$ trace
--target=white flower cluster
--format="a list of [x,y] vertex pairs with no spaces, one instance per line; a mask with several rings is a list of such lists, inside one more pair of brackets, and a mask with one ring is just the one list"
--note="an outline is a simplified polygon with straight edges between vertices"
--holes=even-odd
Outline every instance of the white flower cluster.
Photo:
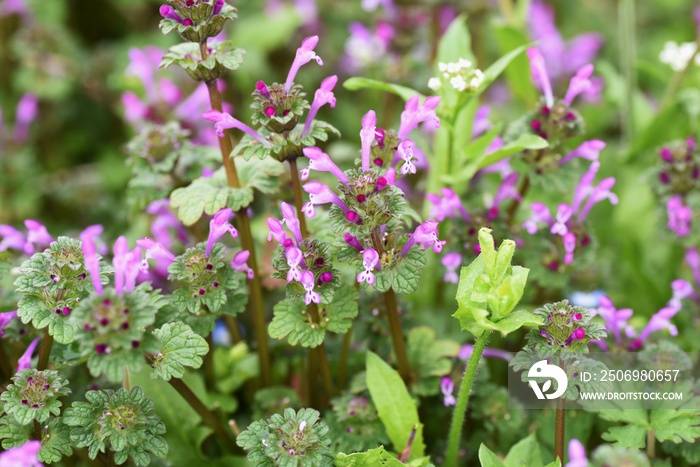
[[664,48],[659,55],[659,60],[663,63],[667,64],[675,71],[681,71],[687,67],[689,62],[693,57],[695,55],[695,64],[700,66],[700,54],[696,54],[696,43],[692,42],[688,42],[679,44],[674,41],[669,41],[665,43]]
[[433,77],[428,82],[428,87],[433,90],[436,91],[442,87],[443,79],[451,85],[456,90],[460,92],[469,91],[473,91],[479,88],[483,82],[484,78],[484,73],[480,70],[472,67],[472,63],[468,60],[462,58],[455,62],[448,63],[440,62],[438,68],[442,77]]

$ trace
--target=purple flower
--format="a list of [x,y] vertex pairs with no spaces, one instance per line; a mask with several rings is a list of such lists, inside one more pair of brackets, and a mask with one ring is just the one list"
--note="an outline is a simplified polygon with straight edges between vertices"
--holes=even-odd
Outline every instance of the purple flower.
[[454,388],[454,384],[452,380],[449,376],[444,376],[441,380],[440,388],[441,386],[441,391],[444,397],[444,407],[452,406],[456,405],[456,400],[453,395]]
[[345,44],[345,53],[341,61],[342,68],[350,74],[357,74],[367,67],[378,64],[383,63],[392,58],[387,56],[390,50],[391,42],[395,35],[394,27],[389,23],[385,21],[379,21],[374,32],[370,31],[367,27],[358,22],[351,23],[348,29],[350,34]]
[[312,302],[318,304],[321,302],[321,298],[320,293],[314,292],[315,284],[315,280],[314,275],[310,270],[305,270],[301,275],[300,281],[306,291],[305,300],[305,304],[308,305]]
[[283,219],[282,224],[286,224],[287,227],[292,234],[297,243],[298,244],[302,242],[303,240],[300,227],[300,223],[296,215],[295,209],[287,203],[283,202],[281,204],[281,210],[283,215]]
[[115,282],[115,290],[118,295],[122,295],[124,291],[125,293],[134,289],[136,278],[141,270],[142,252],[141,248],[136,247],[132,250],[129,250],[128,242],[125,236],[120,236],[116,241],[113,248],[114,255],[113,259],[113,263]]
[[549,225],[553,225],[554,221],[547,206],[540,202],[535,202],[530,205],[532,213],[530,218],[522,225],[530,235],[536,234],[539,229],[538,224],[545,223]]
[[4,330],[11,322],[11,321],[17,317],[17,312],[15,311],[6,312],[0,313],[0,337],[3,337],[5,334]]
[[308,147],[303,149],[303,153],[309,160],[309,165],[300,171],[302,181],[308,180],[310,170],[332,173],[342,183],[346,186],[348,181],[347,177],[339,167],[331,160],[329,156],[317,147]]
[[369,170],[370,166],[371,152],[371,147],[376,135],[376,127],[377,121],[375,112],[371,109],[362,117],[362,128],[360,132],[361,143],[362,151],[361,149],[362,159],[362,170],[365,171]]
[[462,264],[462,255],[456,252],[452,252],[445,255],[442,259],[442,263],[446,270],[444,277],[445,282],[452,283],[459,283],[459,275],[457,271]]
[[695,296],[692,285],[686,281],[681,279],[677,279],[672,282],[671,286],[673,293],[672,297],[668,303],[669,306],[676,307],[680,309],[682,306],[681,300],[691,297]]
[[150,258],[165,263],[168,267],[175,259],[175,255],[171,252],[161,243],[149,238],[137,239],[136,244],[146,253],[141,263],[140,268],[143,273],[149,270],[148,262]]
[[19,358],[17,370],[18,372],[23,370],[31,368],[32,358],[34,352],[39,342],[39,338],[35,338],[29,345],[21,357]]
[[384,7],[388,16],[393,17],[398,14],[398,10],[395,4],[394,0],[362,0],[361,5],[364,10],[370,12],[374,11],[380,6]]
[[538,46],[546,61],[548,74],[553,81],[557,82],[572,75],[582,66],[593,61],[604,42],[599,34],[591,33],[582,34],[574,38],[567,44],[561,36],[555,25],[554,9],[542,0],[533,0],[530,6],[527,21],[527,26],[531,39],[538,41]]
[[173,237],[170,231],[174,231],[177,237],[183,244],[189,240],[187,231],[177,217],[169,210],[170,201],[166,199],[151,202],[146,209],[147,213],[155,217],[151,224],[151,232],[155,240],[163,245],[166,249],[170,249],[173,245]]
[[606,330],[614,335],[614,337],[618,346],[622,346],[622,340],[621,331],[625,330],[627,335],[634,330],[627,324],[633,313],[633,309],[616,309],[611,300],[606,296],[599,297],[600,307],[591,310],[591,314],[594,316],[599,315],[605,322]]
[[314,205],[333,203],[342,209],[345,213],[349,212],[348,206],[326,185],[320,182],[315,181],[311,181],[302,186],[309,195],[310,202],[305,204],[302,209],[308,218],[313,218],[315,215]]
[[350,246],[358,250],[359,251],[363,251],[364,249],[363,245],[362,245],[356,237],[349,233],[344,234],[344,241]]
[[421,245],[426,249],[432,246],[434,252],[439,254],[442,250],[442,246],[446,244],[446,241],[439,241],[437,228],[439,223],[435,221],[427,221],[418,226],[407,242],[401,250],[401,256],[405,256],[413,245],[417,243]]
[[546,67],[544,58],[541,53],[537,48],[531,48],[527,50],[527,54],[530,61],[530,64],[533,81],[542,89],[547,107],[552,107],[554,103],[554,98]]
[[650,321],[637,338],[638,341],[644,342],[650,334],[667,328],[671,336],[675,336],[679,333],[677,327],[670,322],[670,319],[674,317],[680,310],[680,308],[673,306],[667,306],[659,311],[651,317]]
[[303,260],[303,252],[298,248],[294,246],[286,249],[285,255],[287,260],[287,263],[290,269],[289,270],[286,278],[287,282],[297,281],[301,281],[301,271],[299,267]]
[[570,82],[570,84],[564,99],[564,103],[570,106],[578,95],[589,90],[592,86],[591,79],[594,69],[593,64],[586,64],[578,70]]
[[576,246],[576,236],[572,232],[568,232],[563,235],[563,245],[565,252],[564,264],[568,265],[572,263],[574,258],[574,253]]
[[430,212],[430,217],[435,219],[440,222],[444,221],[447,218],[457,218],[457,213],[464,220],[469,223],[470,217],[461,202],[459,195],[451,189],[447,188],[442,188],[441,191],[442,196],[435,194],[427,194],[426,198],[433,206]]
[[508,199],[513,199],[519,201],[523,200],[517,188],[517,184],[519,179],[519,173],[513,172],[504,178],[495,195],[492,206],[498,208],[502,202]]
[[[502,350],[489,348],[488,347],[484,349],[482,356],[489,358],[498,358],[506,361],[510,361],[512,359],[512,355],[508,352]],[[466,345],[462,346],[458,354],[458,358],[465,361],[469,359],[473,352],[474,347],[471,343]]]
[[214,216],[210,222],[210,230],[205,251],[205,255],[209,257],[215,242],[227,232],[234,238],[238,238],[238,231],[227,220],[233,215],[232,208],[223,208]]
[[0,237],[2,237],[2,241],[0,241],[0,251],[4,251],[8,249],[13,249],[21,251],[24,251],[24,247],[26,243],[24,235],[19,231],[13,227],[9,225],[0,224]]
[[27,93],[22,96],[18,104],[16,112],[15,125],[14,129],[15,133],[14,137],[17,142],[22,142],[26,141],[28,137],[30,124],[36,119],[38,112],[38,99],[35,95]]
[[250,252],[247,250],[242,250],[236,254],[230,264],[233,269],[246,274],[248,279],[254,279],[254,271],[248,266],[247,262],[250,256]]
[[435,112],[436,107],[440,104],[440,96],[434,96],[426,97],[423,103],[419,105],[420,95],[415,95],[406,101],[405,109],[401,115],[400,126],[398,132],[398,137],[401,141],[408,137],[409,133],[415,129],[421,123],[429,124],[429,128],[435,129],[440,126],[440,121]]
[[297,49],[295,58],[288,74],[285,84],[285,89],[288,93],[291,88],[295,78],[301,66],[309,62],[313,59],[320,65],[323,66],[323,61],[314,51],[315,48],[319,40],[319,36],[312,36],[303,40],[301,46]]
[[403,176],[409,173],[416,174],[416,167],[412,161],[414,156],[413,151],[416,144],[410,139],[405,139],[399,144],[397,152],[397,156],[405,162],[400,169],[400,172]]
[[270,232],[267,240],[270,241],[274,238],[277,242],[283,245],[288,238],[287,233],[282,224],[278,219],[272,218],[268,218],[267,222]]
[[688,265],[692,271],[693,279],[696,285],[700,285],[700,255],[697,248],[686,248],[685,260]]
[[576,157],[580,157],[592,161],[597,161],[599,158],[599,152],[606,147],[606,143],[600,140],[591,140],[583,143],[565,156],[560,162],[561,166]]
[[690,207],[683,204],[683,199],[679,194],[670,198],[667,203],[668,225],[667,223],[668,228],[674,232],[678,237],[688,236],[691,231],[691,224],[693,215],[692,210]]
[[94,225],[87,228],[79,235],[82,243],[81,247],[84,255],[85,266],[90,276],[96,293],[100,296],[103,292],[103,287],[101,282],[100,269],[100,262],[95,243],[96,238],[102,233],[102,225]]
[[175,11],[172,6],[166,5],[162,5],[159,10],[160,14],[163,18],[168,19],[174,20],[182,24],[184,24],[183,20]]
[[588,467],[588,462],[585,449],[583,445],[579,440],[575,439],[571,439],[569,443],[568,449],[569,461],[564,467]]
[[549,230],[551,234],[565,236],[568,232],[567,224],[573,215],[573,211],[570,205],[563,203],[558,206],[556,216],[556,220]]
[[202,117],[207,120],[215,122],[215,126],[216,132],[220,139],[225,137],[224,129],[236,128],[244,132],[261,143],[264,147],[272,147],[271,143],[257,132],[242,122],[234,118],[228,113],[215,110],[210,110],[203,113]]
[[338,80],[337,75],[333,75],[323,80],[319,89],[315,93],[314,100],[308,113],[304,128],[302,133],[302,137],[306,137],[308,135],[311,128],[311,124],[320,108],[324,105],[329,104],[331,108],[335,108],[336,103],[336,99],[334,95],[333,90]]
[[379,254],[373,248],[368,248],[362,251],[363,265],[366,271],[360,272],[357,276],[357,282],[361,283],[365,282],[370,285],[375,284],[375,276],[372,272],[377,266],[379,262]]
[[43,465],[38,459],[38,454],[42,446],[41,441],[32,440],[24,443],[23,445],[9,449],[7,451],[0,453],[0,467],[42,467]]
[[39,246],[47,247],[50,243],[54,241],[53,237],[48,232],[45,226],[35,220],[28,219],[24,221],[24,223],[27,229],[27,241],[24,248],[25,252],[29,255],[33,254]]

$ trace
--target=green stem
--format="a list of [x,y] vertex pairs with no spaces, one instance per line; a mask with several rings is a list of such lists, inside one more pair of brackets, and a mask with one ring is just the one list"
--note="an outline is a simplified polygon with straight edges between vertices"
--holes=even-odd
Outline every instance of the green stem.
[[352,327],[344,334],[342,344],[340,358],[338,379],[338,383],[340,388],[344,388],[346,383],[348,365],[348,361],[351,343],[352,343]]
[[512,0],[499,0],[499,5],[500,9],[505,21],[509,25],[514,25],[516,21],[516,17],[515,10],[513,5]]
[[49,333],[47,327],[44,337],[40,351],[38,360],[37,369],[41,371],[47,369],[50,355],[53,343],[53,337]]
[[206,341],[209,347],[209,351],[204,357],[204,363],[203,361],[205,379],[205,383],[206,389],[210,391],[214,389],[216,380],[215,376],[214,357],[214,347],[213,340],[211,332],[206,338]]
[[231,430],[224,426],[219,419],[212,413],[189,387],[181,380],[177,378],[170,378],[169,383],[178,393],[200,416],[207,425],[213,429],[222,442],[224,446],[229,452],[240,453],[240,449],[237,446]]
[[243,341],[243,337],[240,330],[238,323],[235,317],[229,315],[225,315],[224,320],[232,340],[232,343],[235,344]]
[[2,377],[3,377],[2,381],[9,380],[14,374],[13,368],[11,367],[9,358],[1,341],[0,342],[0,368],[3,374]]
[[445,464],[446,467],[456,467],[460,441],[470,393],[476,374],[479,362],[490,337],[491,331],[486,331],[476,340],[473,351],[469,359],[460,388],[453,415],[448,442],[448,449]]
[[564,462],[565,434],[565,418],[564,399],[560,397],[557,401],[555,420],[555,444],[554,449],[555,455],[555,459],[558,458],[563,466]]
[[303,201],[303,196],[299,172],[296,159],[289,160],[290,173],[295,205],[300,225],[301,234],[303,238],[308,238],[308,231],[306,223],[306,218],[302,211]]
[[398,370],[401,377],[408,386],[412,383],[412,378],[411,369],[408,358],[402,328],[400,317],[398,311],[396,296],[393,288],[389,288],[384,294],[385,303],[387,308],[387,313],[394,351],[396,355]]
[[[256,338],[260,369],[261,381],[263,387],[271,386],[272,381],[271,364],[267,333],[267,326],[264,313],[262,290],[250,220],[245,208],[236,212],[236,219],[242,247],[250,252],[248,263],[253,272],[253,278],[248,280],[250,298],[248,311],[251,315]],[[224,137],[218,139],[229,186],[235,188],[240,188],[240,182],[234,162],[230,155],[234,146],[227,132]],[[206,82],[212,109],[222,111],[222,98],[217,86],[216,81]],[[207,42],[200,44],[203,58],[207,55]]]
[[651,460],[653,461],[655,457],[655,434],[653,430],[649,429],[647,432],[647,442],[646,449],[647,457]]
[[635,38],[635,0],[620,0],[618,5],[620,44],[621,52],[620,57],[623,74],[625,81],[626,94],[622,117],[625,139],[628,145],[634,141],[635,133],[634,117],[635,115],[634,102],[635,92],[637,88],[637,80],[635,64],[636,57]]
[[314,349],[319,355],[320,371],[322,380],[327,397],[330,398],[335,395],[334,385],[333,387],[330,365],[328,358],[328,355],[325,343],[322,342],[318,348]]
[[665,109],[671,102],[681,85],[690,68],[695,66],[695,60],[699,52],[698,48],[700,45],[700,35],[697,35],[695,43],[696,47],[695,51],[688,61],[685,67],[681,70],[675,73],[658,107],[658,111],[659,113]]
[[513,225],[513,221],[515,220],[515,216],[530,187],[530,178],[529,174],[525,174],[525,176],[518,190],[520,196],[520,200],[514,199],[507,212],[506,220],[509,226]]

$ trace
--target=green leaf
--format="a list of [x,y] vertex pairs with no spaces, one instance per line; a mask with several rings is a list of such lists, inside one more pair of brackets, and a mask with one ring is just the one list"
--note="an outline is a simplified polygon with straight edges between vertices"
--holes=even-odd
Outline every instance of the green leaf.
[[326,330],[339,334],[343,334],[351,328],[353,320],[358,316],[358,310],[359,292],[352,286],[343,286],[336,290],[334,294],[332,303],[327,307],[328,321],[325,326]]
[[48,426],[48,430],[45,430],[42,438],[42,447],[37,457],[40,461],[48,464],[60,461],[64,457],[72,456],[72,450],[70,438],[69,428],[63,424],[61,417],[50,419]]
[[461,57],[475,63],[476,61],[472,52],[470,34],[467,26],[466,15],[458,15],[452,22],[440,40],[437,51],[434,75],[438,75],[439,71],[437,67],[439,63],[444,63],[457,62]]
[[12,417],[2,417],[0,420],[0,439],[2,439],[2,449],[9,449],[23,445],[25,443],[31,439],[32,427],[31,425],[22,425]]
[[271,158],[260,159],[255,157],[248,160],[240,158],[234,158],[239,177],[242,186],[254,188],[265,194],[276,194],[279,190],[280,175],[284,172],[284,165]]
[[343,85],[347,90],[354,91],[364,89],[374,89],[389,92],[397,95],[406,101],[415,95],[419,95],[421,100],[423,100],[425,96],[414,89],[399,85],[380,81],[368,78],[358,77],[351,77],[344,82]]
[[160,341],[163,349],[154,357],[152,379],[162,378],[168,381],[173,377],[182,378],[186,366],[196,369],[202,365],[203,361],[202,357],[208,353],[210,349],[205,339],[193,332],[190,327],[183,323],[178,322],[165,324],[161,329],[156,329],[153,333]]
[[505,467],[504,463],[484,444],[482,443],[479,448],[478,455],[481,467]]
[[434,395],[440,392],[440,377],[447,375],[452,369],[452,358],[456,357],[460,349],[460,345],[455,342],[447,340],[436,340],[436,334],[434,328],[423,326],[410,329],[407,340],[407,354],[410,365],[417,377],[417,381],[412,385],[411,390],[415,395],[428,396]]
[[326,332],[316,324],[312,324],[310,316],[306,311],[306,307],[303,302],[291,299],[285,299],[275,305],[273,309],[274,314],[273,319],[268,328],[269,335],[274,338],[279,339],[286,339],[291,346],[299,345],[313,348],[319,346],[323,341]]
[[399,452],[405,448],[414,427],[417,429],[412,447],[410,460],[423,456],[425,448],[423,437],[423,426],[420,422],[416,404],[410,395],[399,374],[378,356],[369,350],[366,357],[366,383],[374,404],[395,450]]
[[511,448],[506,457],[504,463],[506,467],[519,467],[523,466],[534,467],[542,467],[543,465],[539,444],[533,434],[519,442]]
[[171,207],[178,209],[178,218],[187,226],[192,225],[200,219],[203,214],[214,215],[222,208],[231,207],[235,212],[246,207],[253,201],[253,191],[251,187],[235,188],[228,187],[223,168],[216,171],[211,177],[195,179],[189,186],[174,190],[171,195]]
[[46,422],[52,415],[56,416],[60,414],[60,408],[62,404],[58,399],[71,393],[68,387],[68,381],[62,378],[57,371],[47,370],[25,369],[15,374],[12,378],[12,382],[0,398],[4,403],[4,411],[22,425],[28,425],[35,421],[42,423]]
[[[528,107],[534,106],[537,98],[537,92],[531,80],[523,78],[530,75],[530,68],[528,58],[524,55],[519,55],[512,60],[511,66],[505,68],[505,77],[509,87],[514,96],[523,102]],[[524,30],[505,24],[495,24],[493,27],[494,34],[500,50],[503,55],[521,46],[525,46],[530,42]]]
[[382,446],[363,452],[349,454],[339,453],[336,457],[333,465],[336,467],[376,467],[380,466],[393,467],[402,467],[405,465],[393,455],[385,450],[383,446]]

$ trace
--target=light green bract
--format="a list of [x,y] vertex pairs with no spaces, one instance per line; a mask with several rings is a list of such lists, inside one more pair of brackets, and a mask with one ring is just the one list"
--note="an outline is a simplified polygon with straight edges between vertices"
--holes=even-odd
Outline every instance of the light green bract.
[[505,335],[518,329],[523,326],[534,326],[542,324],[541,318],[526,310],[512,311],[523,296],[529,269],[510,265],[515,249],[515,243],[511,240],[504,240],[497,252],[490,229],[481,228],[478,235],[481,253],[468,267],[462,269],[456,299],[460,306],[453,316],[459,319],[461,327],[478,337],[487,331],[498,331]]
[[205,339],[197,334],[188,326],[180,322],[166,324],[161,328],[154,331],[154,335],[159,339],[162,345],[162,350],[155,357],[153,365],[154,370],[151,375],[153,379],[161,378],[169,381],[173,377],[182,378],[186,366],[196,369],[202,365],[203,361],[202,357],[208,353],[209,347]]

